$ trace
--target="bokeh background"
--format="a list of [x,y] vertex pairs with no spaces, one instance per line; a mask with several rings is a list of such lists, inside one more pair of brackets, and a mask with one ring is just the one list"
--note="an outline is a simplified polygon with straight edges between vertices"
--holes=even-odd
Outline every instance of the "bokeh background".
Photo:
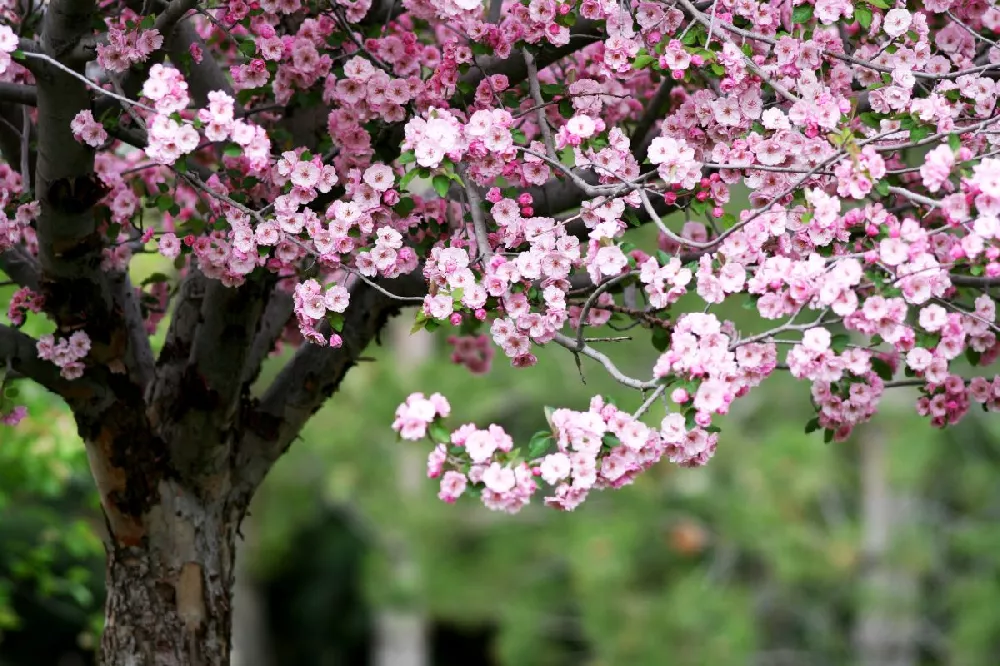
[[[915,413],[913,389],[888,391],[879,415],[846,442],[825,444],[821,433],[803,433],[811,414],[808,385],[778,374],[737,403],[725,419],[717,455],[705,469],[680,469],[664,461],[626,488],[594,494],[574,513],[560,513],[535,504],[515,516],[492,513],[468,497],[450,506],[436,499],[437,483],[425,478],[426,443],[400,442],[390,428],[394,410],[412,391],[441,392],[453,402],[453,422],[498,423],[523,442],[545,426],[545,405],[585,409],[592,394],[608,395],[630,411],[641,402],[585,358],[580,372],[565,349],[541,349],[536,368],[516,370],[500,355],[489,374],[478,376],[451,362],[446,335],[409,335],[414,313],[404,311],[367,362],[360,363],[266,480],[245,523],[238,561],[234,666],[992,666],[1000,661],[1000,422],[974,412],[949,431],[934,431]],[[21,399],[32,413],[18,428],[0,428],[0,666],[89,666],[102,623],[104,524],[72,417],[61,403],[38,387],[20,383]],[[626,373],[646,377],[656,356],[648,329],[630,328],[631,341],[603,345]],[[735,303],[717,311],[751,333],[760,328],[751,311]],[[133,282],[170,268],[148,255],[133,263]],[[259,382],[269,382],[290,351],[269,360]],[[26,325],[33,336],[48,332],[37,316]],[[657,424],[665,412],[657,404],[645,419]],[[6,303],[13,288],[0,286],[0,303]],[[656,242],[638,230],[640,248]]]
[[[948,432],[933,431],[912,410],[913,393],[890,393],[878,418],[845,443],[824,444],[821,435],[802,432],[810,412],[807,386],[775,377],[741,401],[725,421],[717,456],[703,469],[680,469],[663,462],[626,489],[597,493],[573,514],[532,506],[516,516],[491,513],[470,499],[449,507],[435,499],[436,484],[423,477],[427,444],[398,441],[389,427],[395,407],[413,390],[439,391],[453,400],[455,421],[498,422],[523,441],[545,425],[543,405],[585,408],[593,393],[614,394],[625,407],[636,401],[592,364],[583,364],[585,384],[569,354],[543,349],[537,368],[518,371],[499,358],[490,374],[478,377],[451,363],[444,337],[409,336],[410,319],[404,314],[369,361],[354,368],[340,393],[318,414],[266,482],[244,526],[235,632],[237,666],[458,666],[635,666],[760,664],[985,665],[998,663],[1000,632],[1000,449],[996,423],[974,414]],[[4,666],[79,666],[92,663],[103,593],[102,520],[70,413],[42,390],[22,383],[22,397],[34,415],[20,427],[0,430],[0,662]],[[635,340],[614,350],[625,368],[641,375],[655,356],[646,330],[633,329]],[[266,368],[272,377],[282,359],[276,357]]]

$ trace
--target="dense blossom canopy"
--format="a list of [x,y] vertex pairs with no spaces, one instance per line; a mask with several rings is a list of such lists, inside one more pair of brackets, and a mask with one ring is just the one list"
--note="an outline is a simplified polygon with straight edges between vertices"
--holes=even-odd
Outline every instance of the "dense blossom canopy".
[[[94,219],[101,265],[80,269],[120,275],[136,253],[157,252],[173,262],[179,278],[158,274],[135,288],[147,334],[154,334],[177,292],[172,283],[195,272],[236,292],[271,278],[291,304],[264,354],[284,344],[341,347],[349,334],[356,290],[362,286],[418,307],[416,327],[447,332],[455,361],[484,374],[496,354],[528,369],[539,346],[555,345],[599,363],[627,389],[644,392],[643,408],[629,414],[598,395],[587,411],[549,410],[549,430],[518,446],[500,426],[446,425],[451,409],[445,396],[414,394],[399,408],[393,428],[406,440],[433,439],[428,468],[446,502],[473,492],[490,508],[516,511],[543,487],[546,504],[572,510],[594,489],[623,486],[661,459],[688,466],[706,464],[720,438],[713,419],[779,369],[809,384],[817,416],[807,427],[839,440],[876,413],[882,393],[893,386],[919,386],[918,412],[938,428],[959,421],[974,404],[1000,410],[1000,377],[988,373],[999,352],[992,281],[1000,278],[1000,116],[997,112],[1000,11],[988,0],[708,0],[397,0],[100,1],[94,25],[72,25],[73,39],[56,43],[46,30],[69,29],[35,4],[0,2],[0,99],[26,113],[3,115],[5,163],[0,164],[0,266],[19,287],[8,304],[11,324],[49,315],[58,330],[35,341],[35,354],[70,382],[121,362],[91,340],[95,317],[69,318],[30,269],[64,278],[73,249],[52,248],[50,214]],[[94,177],[41,183],[31,174],[30,133],[60,122],[78,154],[93,160]],[[588,328],[629,321],[650,331],[660,355],[645,379],[626,376],[605,353],[615,338],[589,337]],[[63,119],[43,114],[43,78],[55,70],[85,82],[88,102]],[[716,314],[727,301],[740,301],[771,328],[750,336]],[[640,418],[660,400],[669,405],[663,422],[650,426]],[[0,413],[12,426],[26,414],[8,395]],[[655,224],[658,242],[637,247],[637,228]],[[407,277],[418,279],[418,295],[393,291]],[[749,191],[749,205],[736,213],[729,197]],[[72,0],[62,18],[88,9],[88,1]],[[0,336],[0,359],[17,354]],[[699,307],[676,305],[690,294]]]

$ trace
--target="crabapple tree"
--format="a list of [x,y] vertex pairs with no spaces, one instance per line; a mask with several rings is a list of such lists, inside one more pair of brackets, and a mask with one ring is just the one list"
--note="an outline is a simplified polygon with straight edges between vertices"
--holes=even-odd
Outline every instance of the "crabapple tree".
[[[549,507],[572,510],[596,489],[621,487],[661,459],[687,466],[707,464],[720,438],[712,419],[779,369],[807,383],[817,414],[805,427],[839,440],[877,411],[880,397],[893,386],[919,387],[915,409],[938,428],[955,422],[973,406],[1000,408],[1000,379],[988,373],[999,352],[992,285],[1000,279],[999,10],[988,0],[244,0],[1,0],[0,22],[0,267],[12,293],[0,338],[5,428],[29,417],[11,389],[19,379],[35,381],[62,397],[74,412],[107,520],[108,598],[101,657],[105,665],[222,665],[229,661],[234,542],[250,499],[270,468],[394,314],[414,305],[416,327],[447,330],[455,361],[483,374],[495,354],[530,373],[537,348],[548,344],[601,367],[644,401],[633,414],[596,395],[587,411],[548,410],[550,430],[516,443],[498,425],[450,424],[447,396],[414,394],[399,408],[394,427],[405,440],[431,439],[428,475],[438,478],[443,501],[476,494],[488,508],[516,512],[538,493]],[[623,338],[593,329],[619,323],[649,331],[660,356],[641,378],[625,375],[606,352]],[[753,335],[720,318],[720,305],[740,301],[767,329]],[[159,254],[169,270],[133,284],[129,262],[140,253]],[[252,392],[265,358],[289,346],[297,348],[273,380]],[[45,318],[53,333],[36,339],[18,328],[28,318]],[[648,425],[642,417],[661,400],[668,408],[663,421]],[[736,190],[750,192],[748,207],[726,206]]]

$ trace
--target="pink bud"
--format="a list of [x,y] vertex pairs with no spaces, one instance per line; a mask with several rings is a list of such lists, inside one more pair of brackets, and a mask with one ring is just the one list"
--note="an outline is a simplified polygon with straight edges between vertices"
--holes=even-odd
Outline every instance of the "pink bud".
[[711,214],[713,217],[718,218],[722,217],[724,214],[724,208],[717,206],[712,209]]
[[475,310],[474,314],[475,318],[479,321],[485,321],[487,314],[485,309],[480,308]]
[[1000,263],[990,262],[985,268],[985,273],[987,277],[992,278],[1000,277]]
[[704,64],[704,58],[700,55],[696,54],[691,57],[691,64],[695,66],[700,66]]
[[451,314],[449,320],[452,325],[457,326],[462,323],[462,315],[457,312]]
[[338,348],[342,346],[343,342],[342,337],[338,334],[335,333],[330,336],[329,342],[330,348]]
[[487,200],[492,203],[497,203],[503,198],[501,191],[499,187],[492,187],[488,192],[486,196]]
[[674,403],[678,404],[682,404],[688,402],[690,396],[687,390],[682,388],[677,388],[672,391],[671,395],[671,399]]
[[695,423],[699,426],[703,428],[708,427],[711,423],[711,414],[707,412],[697,412],[695,416]]
[[398,192],[394,189],[388,189],[383,195],[383,202],[389,206],[393,206],[397,204],[400,200],[400,196]]
[[673,70],[671,73],[671,77],[675,80],[683,80],[685,74],[683,70]]
[[696,194],[696,198],[699,202],[703,202],[706,201],[709,197],[709,193],[705,191],[701,191]]

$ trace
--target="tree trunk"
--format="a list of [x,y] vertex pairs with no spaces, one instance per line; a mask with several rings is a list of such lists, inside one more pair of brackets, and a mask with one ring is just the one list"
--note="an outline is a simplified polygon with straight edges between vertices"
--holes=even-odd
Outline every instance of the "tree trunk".
[[123,543],[120,531],[108,547],[106,623],[101,646],[101,666],[228,666],[230,659],[235,542],[239,513],[218,500],[204,501],[174,480],[160,480],[156,501],[135,523],[141,538],[132,543]]
[[891,487],[889,477],[889,445],[886,434],[879,425],[869,424],[860,430],[862,497],[862,546],[866,569],[862,577],[861,601],[855,631],[856,664],[860,666],[912,666],[917,663],[917,623],[914,615],[917,607],[917,582],[912,573],[894,561],[891,549],[895,537],[912,520],[912,500]]
[[[419,600],[411,599],[406,606],[381,608],[376,619],[376,632],[374,666],[427,666],[430,662],[429,630],[426,616],[419,607]],[[403,377],[416,370],[431,355],[433,338],[423,330],[413,335],[398,319],[391,326],[397,367]],[[394,583],[404,589],[419,590],[421,573],[419,563],[411,552],[412,547],[403,530],[390,529],[385,538],[393,551],[390,555],[395,565],[393,573]],[[404,505],[417,499],[423,482],[426,456],[414,448],[404,447],[397,458],[396,481],[400,500]]]

